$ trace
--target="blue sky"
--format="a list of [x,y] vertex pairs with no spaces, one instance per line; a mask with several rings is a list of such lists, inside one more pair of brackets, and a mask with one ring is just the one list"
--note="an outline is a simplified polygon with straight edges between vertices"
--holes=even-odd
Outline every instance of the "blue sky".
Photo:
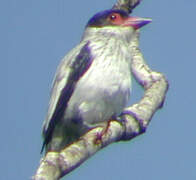
[[[5,180],[16,179],[25,180],[30,178],[34,173],[39,163],[42,140],[41,135],[41,127],[47,109],[51,84],[57,66],[63,56],[79,42],[86,23],[90,17],[100,10],[108,9],[114,4],[115,0],[100,0],[70,1],[60,0],[56,1],[48,0],[22,0],[18,1],[9,0],[0,2],[0,69],[1,91],[0,96],[1,122],[0,135],[1,139],[0,158],[0,179]],[[143,0],[142,4],[136,8],[132,14],[143,17],[151,17],[154,21],[142,29],[140,46],[147,62],[151,68],[164,73],[169,80],[170,86],[164,107],[155,114],[145,134],[131,141],[112,144],[92,157],[81,166],[66,177],[67,180],[84,179],[126,180],[130,179],[141,180],[145,179],[152,180],[171,180],[175,179],[182,180],[186,179],[191,180],[196,179],[195,153],[196,149],[195,141],[196,137],[195,129],[196,125],[195,111],[196,87],[194,80],[196,63],[195,36],[196,29],[195,16],[196,1],[171,1]],[[143,91],[135,81],[132,96],[131,103],[136,102],[142,95]]]

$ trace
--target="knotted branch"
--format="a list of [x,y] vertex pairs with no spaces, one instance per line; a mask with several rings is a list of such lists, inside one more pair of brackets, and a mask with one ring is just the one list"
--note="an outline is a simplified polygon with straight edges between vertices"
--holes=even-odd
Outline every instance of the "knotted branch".
[[[168,83],[165,77],[160,73],[151,70],[145,62],[142,54],[138,46],[139,44],[139,31],[138,34],[134,41],[131,41],[130,46],[130,50],[133,55],[132,66],[132,71],[134,76],[140,84],[145,90],[143,98],[137,103],[125,109],[120,117],[121,121],[116,121],[114,120],[109,122],[107,131],[104,134],[100,142],[97,141],[97,135],[102,133],[103,129],[102,127],[98,127],[93,129],[80,138],[77,142],[75,142],[64,149],[60,153],[56,152],[48,152],[43,158],[40,163],[40,165],[33,179],[36,180],[57,180],[59,179],[77,167],[87,159],[101,149],[110,144],[117,141],[124,140],[130,140],[135,137],[145,132],[146,129],[152,117],[156,110],[162,107],[168,87]],[[119,9],[123,9],[129,12],[139,4],[141,0],[119,0],[112,8]]]

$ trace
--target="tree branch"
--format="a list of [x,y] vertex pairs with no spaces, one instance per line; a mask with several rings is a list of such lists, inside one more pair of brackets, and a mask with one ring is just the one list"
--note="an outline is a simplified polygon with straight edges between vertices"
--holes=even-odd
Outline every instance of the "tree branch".
[[139,3],[143,0],[118,0],[116,4],[111,8],[114,9],[121,9],[128,12],[129,13],[131,13],[134,8],[138,5],[139,5]]
[[[165,77],[160,73],[152,71],[147,65],[144,60],[143,56],[138,47],[139,31],[135,39],[135,40],[130,43],[130,50],[133,54],[132,67],[132,72],[135,77],[140,84],[140,85],[144,87],[145,91],[143,98],[136,104],[135,104],[130,107],[126,108],[120,117],[121,121],[116,121],[114,120],[109,122],[107,130],[104,134],[99,143],[97,140],[97,135],[102,133],[103,129],[102,127],[98,127],[93,129],[88,132],[77,141],[65,148],[60,153],[56,152],[48,152],[43,158],[40,163],[40,165],[33,179],[36,180],[57,180],[59,179],[77,167],[87,159],[101,149],[110,144],[117,141],[124,140],[130,140],[135,137],[145,132],[146,129],[153,115],[157,109],[162,107],[168,87],[168,83]],[[140,3],[140,0],[119,0],[112,8],[119,9],[123,9],[129,12]]]

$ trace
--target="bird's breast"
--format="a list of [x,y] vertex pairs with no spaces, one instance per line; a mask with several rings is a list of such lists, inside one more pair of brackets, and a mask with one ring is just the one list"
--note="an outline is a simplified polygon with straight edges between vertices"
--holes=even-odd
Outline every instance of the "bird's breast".
[[83,121],[84,124],[88,124],[90,126],[97,123],[108,120],[113,116],[117,115],[122,112],[123,109],[126,105],[129,98],[131,85],[131,57],[127,46],[120,41],[120,42],[111,39],[106,42],[98,42],[90,43],[89,46],[93,61],[91,65],[84,75],[78,81],[75,89],[69,103],[67,110],[66,109],[65,117],[71,119],[76,116]]

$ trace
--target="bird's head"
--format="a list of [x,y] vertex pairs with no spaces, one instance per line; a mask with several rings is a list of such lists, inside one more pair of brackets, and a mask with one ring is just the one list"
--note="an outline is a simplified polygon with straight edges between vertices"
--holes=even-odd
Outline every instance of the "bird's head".
[[112,9],[110,10],[106,10],[98,13],[93,16],[88,22],[86,26],[86,35],[92,35],[101,34],[118,36],[131,36],[132,33],[136,30],[147,24],[151,22],[151,19],[147,18],[134,17],[130,16],[129,15],[128,13],[122,10],[118,10]]

